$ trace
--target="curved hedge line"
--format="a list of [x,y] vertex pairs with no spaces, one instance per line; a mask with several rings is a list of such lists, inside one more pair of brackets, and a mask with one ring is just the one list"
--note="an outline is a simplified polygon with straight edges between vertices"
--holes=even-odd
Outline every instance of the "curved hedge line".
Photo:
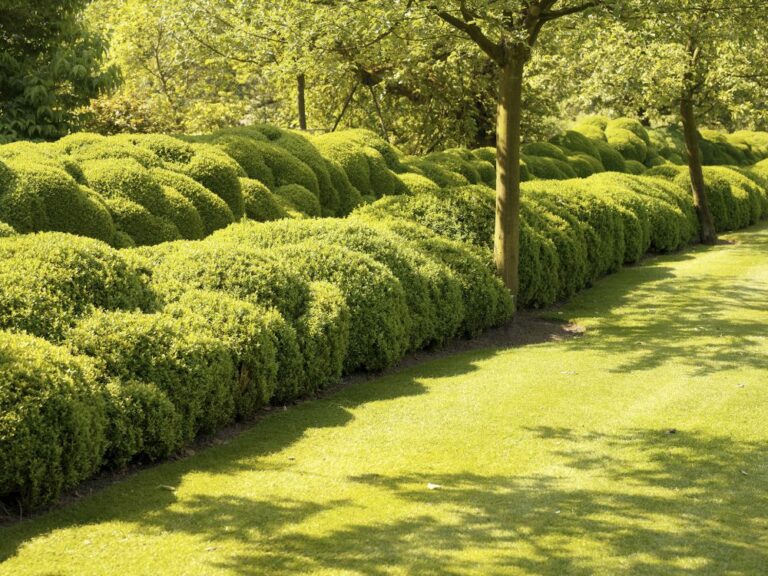
[[[99,136],[79,133],[52,144],[0,145],[0,331],[0,499],[36,506],[55,499],[62,490],[99,470],[167,457],[199,435],[252,416],[264,405],[290,402],[336,384],[344,373],[393,367],[408,351],[439,345],[457,336],[471,336],[510,320],[515,304],[493,271],[491,253],[494,219],[494,150],[450,150],[408,159],[370,132],[354,131],[309,138],[266,125],[189,138],[149,135]],[[674,163],[679,153],[676,133],[646,129],[636,121],[587,119],[550,142],[526,145],[523,193],[519,306],[540,307],[561,300],[649,252],[672,252],[696,240],[698,224],[684,170]],[[768,216],[768,169],[764,161],[750,168],[706,167],[707,191],[720,231],[744,227]],[[747,160],[768,152],[750,148],[761,139],[750,133],[732,139],[708,133],[707,138],[733,159]],[[57,232],[32,233],[48,227],[98,239]]]

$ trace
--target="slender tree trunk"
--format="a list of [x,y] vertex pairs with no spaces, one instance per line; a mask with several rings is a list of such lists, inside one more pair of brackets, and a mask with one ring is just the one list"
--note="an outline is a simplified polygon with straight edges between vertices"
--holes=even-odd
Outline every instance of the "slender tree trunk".
[[694,204],[700,224],[700,242],[707,244],[714,244],[717,240],[714,222],[709,206],[705,191],[705,184],[698,133],[692,100],[686,96],[681,101],[681,111],[691,185],[694,199]]
[[519,291],[519,250],[520,228],[520,152],[523,76],[526,58],[512,53],[501,70],[499,88],[497,119],[497,165],[496,210],[494,246],[494,259],[497,270],[505,285],[516,298]]
[[299,126],[300,130],[305,131],[307,130],[306,100],[306,76],[302,73],[297,76],[298,100],[298,112]]

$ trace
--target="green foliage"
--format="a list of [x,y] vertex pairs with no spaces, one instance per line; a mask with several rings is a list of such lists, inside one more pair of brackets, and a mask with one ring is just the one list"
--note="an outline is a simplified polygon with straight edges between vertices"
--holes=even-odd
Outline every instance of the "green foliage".
[[[189,441],[199,432],[209,432],[233,420],[235,412],[231,386],[235,370],[230,353],[217,336],[187,330],[182,321],[165,314],[146,314],[131,312],[110,312],[98,311],[79,322],[68,336],[69,345],[77,352],[94,358],[104,374],[121,382],[140,381],[153,385],[166,394],[180,417],[167,420],[169,429],[156,437],[163,438],[177,438],[174,427],[179,423],[182,440]],[[143,446],[162,453],[171,450],[171,446],[148,446],[148,438],[144,438]],[[129,454],[122,454],[120,459],[129,459]],[[145,458],[150,454],[139,454]]]
[[606,132],[608,144],[622,155],[628,161],[634,161],[642,164],[646,159],[648,152],[648,146],[644,140],[632,131],[625,128],[609,128]]
[[278,365],[279,361],[274,340],[275,335],[270,332],[267,309],[220,292],[192,290],[183,294],[179,300],[166,308],[164,312],[184,323],[187,331],[207,334],[221,342],[230,354],[235,370],[230,385],[230,392],[238,418],[249,418],[272,397],[277,386]]
[[[182,238],[180,231],[170,219],[154,215],[143,206],[125,197],[117,196],[104,200],[117,227],[116,244],[120,247],[151,245],[177,240]],[[124,239],[128,240],[127,246],[125,244]]]
[[427,177],[413,173],[404,173],[397,176],[406,188],[408,193],[412,195],[427,193],[437,193],[441,190],[439,186]]
[[635,175],[643,175],[647,170],[646,166],[640,162],[634,160],[628,159],[625,163],[625,168],[627,173]]
[[523,158],[528,171],[536,178],[546,180],[564,180],[578,177],[575,171],[566,161],[563,161],[549,157],[525,156]]
[[422,175],[431,180],[441,188],[464,186],[468,185],[469,181],[464,175],[452,171],[445,167],[428,160],[419,159],[408,161],[406,165],[409,170]]
[[0,221],[0,238],[9,237],[19,235],[13,227],[6,223]]
[[623,156],[609,144],[606,142],[597,140],[593,142],[594,145],[599,155],[599,158],[606,171],[623,172],[627,172],[626,162]]
[[14,0],[0,5],[0,34],[4,47],[0,63],[0,137],[40,139],[53,139],[66,133],[78,124],[81,118],[80,109],[93,98],[113,88],[117,82],[118,74],[115,66],[104,66],[106,46],[102,37],[91,30],[83,21],[82,13],[88,3],[83,0],[54,0],[43,2],[28,0]]
[[298,184],[290,184],[279,187],[275,192],[275,196],[280,198],[301,213],[311,217],[319,217],[321,214],[321,207],[318,198],[309,190]]
[[106,444],[105,436],[106,416],[104,400],[96,380],[96,369],[86,358],[74,356],[65,349],[29,335],[0,331],[0,457],[0,500],[19,500],[25,508],[41,505],[55,500],[63,490],[92,475],[99,467]]
[[184,239],[191,240],[202,239],[205,235],[205,228],[201,218],[193,203],[180,193],[171,187],[163,186],[163,193],[169,207],[168,218],[176,227]]
[[239,177],[244,174],[239,165],[226,154],[206,145],[196,144],[194,147],[195,153],[188,163],[169,163],[168,167],[190,176],[225,201],[236,219],[240,219],[244,215],[245,207],[240,185]]
[[389,269],[366,255],[338,246],[330,246],[317,241],[308,241],[276,248],[269,251],[277,260],[289,263],[293,269],[300,270],[307,280],[329,282],[337,286],[344,295],[350,314],[350,340],[344,368],[348,373],[361,369],[376,371],[392,366],[401,359],[408,347],[411,321],[403,288]]
[[[240,178],[241,187],[245,202],[245,212],[247,217],[252,220],[259,222],[264,222],[286,218],[288,215],[266,185],[259,181],[248,178]],[[310,202],[313,206],[317,199],[313,195]],[[307,191],[303,187],[302,190]]]
[[529,143],[522,146],[522,153],[526,156],[532,156],[546,158],[550,158],[564,162],[567,162],[567,156],[560,147],[554,144],[546,142],[536,142],[532,143]]
[[173,188],[191,202],[197,211],[203,223],[205,235],[209,235],[217,230],[225,227],[235,221],[234,215],[226,202],[199,183],[191,178],[180,173],[164,169],[152,169],[151,174],[157,183]]
[[115,233],[115,226],[109,213],[100,198],[84,189],[65,171],[50,165],[26,161],[19,159],[8,161],[7,168],[12,176],[4,190],[0,190],[0,219],[8,223],[21,233],[44,231],[60,231],[96,238],[111,243]]
[[141,263],[127,260],[117,251],[96,240],[55,233],[40,233],[0,239],[0,328],[22,331],[52,340],[59,340],[77,319],[95,308],[132,310],[138,308],[146,310],[154,307],[154,296],[147,286],[148,271]]

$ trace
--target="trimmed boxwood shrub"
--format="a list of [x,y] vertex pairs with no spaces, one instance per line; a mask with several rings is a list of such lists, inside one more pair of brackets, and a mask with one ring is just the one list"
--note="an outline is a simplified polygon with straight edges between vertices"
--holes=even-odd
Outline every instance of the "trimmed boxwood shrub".
[[412,247],[420,251],[426,256],[443,264],[450,269],[459,283],[463,305],[457,312],[457,316],[461,318],[459,334],[473,337],[488,328],[500,325],[512,318],[514,307],[510,294],[492,270],[490,259],[486,251],[461,242],[450,240],[411,220],[383,215],[369,215],[363,212],[355,215],[355,219],[360,219],[372,226],[387,229],[408,240]]
[[731,188],[731,193],[734,199],[734,213],[737,217],[733,221],[734,228],[741,228],[758,222],[764,215],[764,205],[767,192],[765,188],[735,169],[721,166],[704,167],[705,181],[722,180],[728,182]]
[[119,252],[96,240],[57,233],[40,233],[0,239],[0,328],[26,332],[53,340],[59,340],[78,317],[88,313],[95,308],[132,310],[137,309],[150,310],[156,305],[154,295],[147,286],[148,270],[137,260],[126,260]]
[[215,136],[211,139],[220,148],[237,162],[250,179],[258,180],[263,183],[271,190],[276,189],[276,181],[272,169],[265,160],[264,147],[259,145],[257,141],[242,135],[225,134],[221,136]]
[[605,171],[599,160],[583,153],[574,155],[568,157],[568,163],[578,177],[585,178],[593,174]]
[[308,216],[317,217],[321,216],[321,207],[318,198],[307,189],[299,184],[290,184],[279,187],[275,192],[276,196],[286,201],[299,212]]
[[224,153],[213,147],[201,144],[193,145],[195,153],[189,162],[184,164],[168,163],[166,167],[184,173],[203,185],[226,202],[236,219],[240,219],[244,214],[244,202],[240,186],[239,177],[246,175],[238,164]]
[[122,134],[111,137],[111,141],[123,142],[149,150],[163,162],[180,163],[184,164],[189,162],[195,154],[195,152],[191,144],[180,139],[171,136],[160,134]]
[[574,153],[579,154],[585,154],[596,159],[600,158],[599,152],[595,144],[585,135],[577,131],[569,130],[554,137],[551,142],[560,148],[571,152],[570,156]]
[[606,171],[621,172],[625,172],[627,171],[625,159],[621,154],[606,142],[602,141],[593,141],[595,147],[599,155],[599,158]]
[[166,169],[152,169],[151,174],[157,183],[173,188],[191,202],[197,211],[203,223],[205,235],[209,235],[216,230],[223,228],[235,221],[235,217],[227,204],[220,198],[201,184],[186,175]]
[[164,312],[180,320],[188,330],[206,333],[220,340],[231,355],[235,369],[234,377],[230,383],[237,418],[249,418],[272,397],[277,386],[278,365],[277,348],[267,320],[268,310],[264,308],[217,291],[192,290],[183,294],[179,300],[166,308]]
[[524,156],[531,156],[543,158],[550,158],[564,162],[567,162],[567,156],[559,146],[548,142],[535,142],[523,145],[521,151]]
[[127,235],[135,246],[152,245],[177,240],[182,238],[180,231],[170,219],[154,215],[143,206],[126,198],[117,196],[105,199],[105,204],[110,212],[118,230],[115,241],[118,246],[122,245],[117,238],[120,233]]
[[637,175],[643,175],[647,170],[646,166],[640,162],[633,160],[626,160],[625,165],[626,172],[630,174]]
[[162,186],[153,178],[151,172],[132,159],[118,159],[116,160],[97,160],[89,161],[83,164],[83,170],[89,186],[102,195],[105,199],[116,198],[123,198],[134,202],[142,206],[155,216],[168,217],[171,213],[171,207],[163,192]]
[[270,247],[300,242],[310,239],[330,245],[339,245],[355,251],[365,253],[386,266],[400,282],[404,290],[412,321],[410,337],[412,350],[418,349],[428,344],[442,342],[452,337],[456,332],[460,319],[456,319],[454,311],[461,303],[460,290],[448,270],[403,244],[397,236],[380,229],[375,229],[365,224],[348,220],[326,219],[297,222],[286,221],[263,226],[252,225],[232,227],[216,236],[233,242],[264,247]]
[[101,201],[85,190],[64,170],[48,165],[18,159],[8,163],[8,168],[13,169],[13,177],[0,193],[0,219],[11,224],[18,231],[24,233],[44,231],[55,231],[66,232],[99,239],[111,243],[115,233],[115,226],[109,213]]
[[460,150],[449,151],[433,153],[426,156],[425,160],[434,164],[441,166],[453,173],[462,175],[470,184],[477,184],[482,182],[482,178],[475,166],[470,151],[464,151],[469,156],[469,160],[463,157]]
[[181,416],[166,394],[157,385],[134,380],[124,381],[112,378],[104,386],[107,416],[107,449],[104,456],[103,466],[107,468],[123,468],[132,461],[154,461],[167,457],[180,448],[182,444],[182,429]]
[[345,371],[349,373],[359,369],[375,371],[392,366],[401,359],[408,347],[411,321],[403,288],[388,268],[365,255],[339,246],[326,245],[316,241],[308,241],[303,243],[274,248],[268,252],[278,260],[290,264],[293,269],[300,270],[309,281],[327,281],[337,286],[344,294],[350,313],[350,332],[354,337],[350,338],[349,349],[345,362]]
[[341,290],[336,286],[327,282],[310,282],[310,296],[306,313],[298,321],[297,332],[304,360],[304,388],[298,391],[297,395],[313,394],[327,387],[338,383],[341,378],[350,340],[350,309]]
[[414,195],[424,193],[439,193],[440,187],[427,177],[413,173],[397,174],[398,179],[402,182],[406,189],[408,194]]
[[245,208],[246,216],[250,219],[259,222],[264,222],[286,218],[288,215],[266,185],[259,181],[248,178],[241,178],[241,186],[245,202]]
[[630,130],[623,128],[613,128],[609,126],[606,132],[607,141],[609,145],[617,151],[628,161],[635,161],[641,164],[645,161],[648,153],[648,144],[640,137]]
[[205,235],[205,228],[201,218],[193,203],[173,188],[168,186],[163,186],[162,189],[170,209],[169,211],[168,218],[176,227],[184,239],[191,240],[202,239]]
[[10,225],[0,221],[0,238],[10,237],[18,235],[18,232]]
[[476,149],[472,150],[472,154],[479,160],[487,162],[495,166],[496,162],[496,149],[492,147],[483,147]]
[[[81,321],[68,335],[68,342],[73,351],[93,357],[105,375],[123,382],[138,381],[152,384],[166,394],[180,416],[180,428],[182,441],[190,441],[198,432],[209,432],[232,421],[235,413],[231,384],[235,375],[231,355],[219,338],[205,333],[190,331],[180,320],[165,314],[147,314],[131,312],[112,312],[98,311]],[[161,446],[160,451],[166,450],[168,446]],[[168,425],[175,425],[173,418]],[[170,430],[168,436],[174,436]]]
[[337,212],[337,216],[344,216],[350,213],[356,207],[362,203],[362,197],[358,189],[353,186],[346,174],[339,164],[330,160],[326,159],[326,165],[334,188],[338,194],[339,202],[339,206]]
[[66,349],[29,335],[0,331],[0,458],[0,501],[20,502],[24,510],[55,500],[64,488],[70,487],[94,473],[100,465],[106,445],[105,433],[106,421],[105,402],[96,380],[97,370],[88,359],[71,355]]
[[274,184],[259,177],[260,170],[248,173],[249,177],[260,180],[269,186],[272,191],[282,186],[296,184],[303,186],[319,198],[320,193],[318,179],[310,167],[283,148],[274,144],[267,142],[252,141],[247,151],[255,157],[250,162],[255,163],[258,157],[269,169],[273,176]]
[[565,180],[577,177],[576,172],[567,162],[548,157],[524,156],[523,160],[529,172],[538,179],[551,180]]
[[470,184],[468,180],[463,174],[453,172],[446,167],[427,160],[418,159],[407,162],[407,166],[409,170],[422,175],[436,183],[441,188],[463,186]]

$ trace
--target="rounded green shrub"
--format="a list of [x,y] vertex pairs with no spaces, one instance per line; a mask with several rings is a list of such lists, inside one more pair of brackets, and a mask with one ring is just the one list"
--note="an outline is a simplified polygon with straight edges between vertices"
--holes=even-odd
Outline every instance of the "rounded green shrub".
[[154,180],[150,171],[131,159],[119,159],[115,160],[95,160],[84,163],[83,168],[89,187],[101,194],[105,199],[114,198],[122,198],[130,200],[142,206],[155,216],[168,217],[171,212],[171,208],[163,192],[162,186]]
[[606,131],[607,140],[609,145],[623,156],[626,161],[634,161],[641,164],[645,161],[648,153],[648,146],[644,140],[631,131],[623,128],[613,128]]
[[413,195],[425,193],[439,193],[440,187],[431,180],[422,175],[411,173],[398,174],[399,180],[403,183],[409,194]]
[[184,323],[188,330],[206,333],[218,339],[230,353],[235,370],[234,377],[230,383],[237,418],[250,418],[271,399],[277,387],[278,364],[277,349],[267,320],[268,310],[264,308],[220,292],[193,290],[183,294],[178,301],[168,306],[164,311]]
[[195,154],[188,163],[182,164],[169,163],[167,167],[186,174],[207,188],[227,203],[235,218],[239,220],[244,214],[244,200],[241,191],[239,177],[245,175],[239,165],[227,155],[213,147],[200,144],[194,144]]
[[8,224],[4,223],[5,222],[0,222],[0,238],[9,237],[19,235],[14,228]]
[[306,313],[300,318],[297,327],[297,332],[304,359],[304,372],[306,384],[300,392],[302,395],[315,393],[340,381],[350,341],[350,309],[342,292],[338,287],[327,282],[310,282],[310,297]]
[[311,217],[319,217],[321,214],[321,207],[318,198],[307,189],[299,184],[290,184],[279,187],[274,194],[286,201],[299,212]]
[[327,245],[316,241],[307,241],[302,243],[278,247],[268,251],[277,259],[290,264],[293,269],[300,270],[307,280],[330,282],[339,288],[344,295],[350,314],[350,332],[354,337],[350,338],[348,352],[345,362],[345,371],[352,372],[362,368],[371,371],[381,370],[391,366],[401,359],[408,347],[411,321],[403,288],[389,269],[366,255],[338,246]]
[[469,181],[464,175],[457,172],[453,172],[444,166],[440,165],[428,160],[419,159],[407,162],[407,166],[431,180],[437,184],[441,188],[464,186],[468,185]]
[[606,135],[610,141],[610,133],[619,130],[626,130],[632,133],[646,144],[646,146],[651,146],[651,141],[647,130],[640,121],[632,118],[618,118],[609,122],[605,127]]
[[564,162],[567,162],[567,156],[559,146],[548,142],[534,142],[522,145],[522,154],[525,156],[531,156],[543,158],[550,158]]
[[600,161],[586,154],[579,154],[568,157],[568,163],[579,178],[585,178],[593,174],[604,171],[600,162]]
[[156,300],[147,285],[148,270],[137,261],[128,261],[117,251],[98,241],[59,233],[42,233],[5,238],[0,241],[0,328],[23,331],[52,340],[59,340],[76,319],[96,308],[113,309],[152,309]]
[[605,142],[606,140],[604,129],[594,124],[587,124],[579,123],[574,125],[571,130],[584,136],[592,141],[593,145],[597,142]]
[[198,432],[209,432],[232,421],[235,413],[231,384],[234,378],[234,368],[231,356],[224,343],[209,334],[188,330],[182,321],[165,314],[147,314],[131,312],[112,312],[98,311],[79,322],[68,335],[68,344],[77,352],[92,357],[107,376],[122,382],[139,381],[154,385],[166,395],[179,414],[182,441],[191,441]]
[[14,177],[11,185],[4,192],[0,190],[0,219],[8,223],[20,232],[59,231],[95,238],[111,243],[115,233],[115,226],[109,213],[101,201],[96,199],[84,189],[65,171],[48,165],[16,160],[9,162],[8,166],[13,169]]
[[171,136],[160,134],[122,134],[111,137],[111,140],[128,143],[149,150],[161,160],[165,162],[186,164],[191,160],[195,153],[194,149],[191,144],[180,139]]
[[641,163],[634,160],[626,160],[625,165],[626,172],[633,175],[643,175],[647,170],[646,166]]
[[205,235],[205,228],[202,220],[193,203],[180,193],[173,188],[168,186],[163,186],[162,188],[168,204],[170,208],[168,218],[176,227],[179,231],[182,237],[187,240],[193,240],[202,239]]
[[240,135],[227,134],[214,139],[215,144],[237,162],[247,175],[251,179],[257,180],[263,183],[271,190],[276,188],[276,181],[272,170],[265,160],[263,152],[264,148],[260,146],[250,138]]
[[106,445],[105,435],[106,415],[104,399],[96,380],[96,369],[88,359],[72,355],[65,348],[53,345],[42,339],[27,335],[0,331],[0,458],[0,501],[19,501],[24,509],[48,503],[56,499],[64,488],[71,487],[96,471],[101,463]]
[[621,154],[606,142],[602,141],[595,141],[594,144],[602,164],[607,171],[620,172],[625,172],[627,171],[625,159]]
[[106,205],[116,225],[118,233],[126,234],[136,246],[157,244],[181,239],[182,235],[174,223],[169,219],[154,215],[143,206],[124,197],[117,196],[105,199]]
[[344,216],[350,213],[356,207],[362,203],[362,197],[358,189],[353,186],[346,174],[339,164],[333,161],[326,159],[326,164],[332,184],[338,195],[339,201],[339,205],[337,211],[337,216]]
[[599,159],[600,155],[595,143],[586,136],[578,131],[568,130],[567,131],[554,137],[551,142],[561,149],[570,151],[569,156],[574,154],[585,154],[593,158]]
[[134,380],[126,381],[111,378],[104,387],[106,401],[107,421],[107,448],[104,458],[104,466],[108,468],[123,468],[133,460],[154,461],[167,457],[180,448],[182,444],[182,427],[181,416],[166,394],[156,385]]
[[369,216],[365,214],[360,214],[355,217],[363,219],[371,225],[385,228],[408,240],[412,247],[420,251],[426,256],[443,264],[451,271],[459,284],[463,305],[460,309],[462,319],[460,323],[459,334],[470,336],[475,336],[484,330],[504,323],[511,319],[514,309],[512,298],[510,294],[493,271],[488,253],[483,250],[461,242],[442,237],[425,227],[411,220],[392,217]]
[[[456,151],[444,151],[430,154],[424,158],[427,161],[445,168],[451,172],[462,176],[471,184],[477,184],[482,182],[482,179],[472,160],[468,160],[462,156],[460,152]],[[471,158],[471,154],[467,151],[465,151]]]
[[479,160],[487,162],[495,166],[496,162],[496,149],[492,147],[482,147],[472,151],[472,154]]
[[399,281],[404,290],[412,322],[410,329],[411,349],[419,349],[428,344],[444,342],[455,334],[461,319],[455,316],[455,309],[461,306],[459,288],[448,270],[403,244],[400,238],[384,230],[373,228],[364,223],[348,220],[324,219],[295,222],[281,222],[263,226],[239,226],[231,228],[221,235],[236,243],[268,247],[297,243],[310,239],[332,246],[337,245],[366,254],[387,267]]
[[578,177],[576,172],[567,162],[548,157],[525,156],[523,159],[529,172],[538,179],[549,180],[564,180]]
[[[287,151],[279,146],[266,142],[251,141],[251,146],[254,154],[258,154],[258,156],[270,170],[273,176],[274,185],[267,181],[262,180],[273,191],[282,186],[293,184],[302,185],[320,199],[320,191],[317,177],[310,167]],[[261,180],[256,170],[253,174],[249,173],[249,177]]]
[[267,307],[275,307],[292,323],[305,313],[310,290],[301,272],[263,250],[234,242],[226,237],[228,230],[224,230],[204,241],[162,246],[145,251],[144,255],[153,266],[152,285],[171,302],[190,289],[221,290],[239,298]]
[[204,227],[204,235],[209,235],[219,229],[224,228],[236,220],[228,205],[220,198],[201,184],[184,174],[164,169],[152,169],[151,174],[157,183],[173,188],[192,203],[200,216]]
[[288,215],[266,185],[259,181],[248,178],[241,178],[241,186],[245,202],[245,208],[246,216],[250,219],[259,222],[264,222],[286,218]]

